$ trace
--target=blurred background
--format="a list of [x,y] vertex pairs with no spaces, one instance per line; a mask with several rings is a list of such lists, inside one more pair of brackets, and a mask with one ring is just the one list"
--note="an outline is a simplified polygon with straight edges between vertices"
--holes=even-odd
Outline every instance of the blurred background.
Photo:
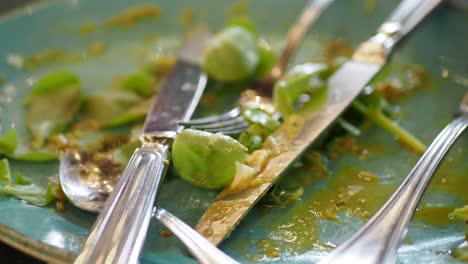
[[2,0],[4,1],[0,1],[0,14],[1,14],[14,8],[22,5],[28,3],[34,2],[36,0]]
[[[0,242],[0,255],[5,263],[19,264],[21,263],[25,264],[26,263],[42,263],[24,254],[23,254],[16,250],[7,246]],[[15,8],[25,4],[34,2],[36,0],[4,0],[0,2],[0,16],[7,12]]]

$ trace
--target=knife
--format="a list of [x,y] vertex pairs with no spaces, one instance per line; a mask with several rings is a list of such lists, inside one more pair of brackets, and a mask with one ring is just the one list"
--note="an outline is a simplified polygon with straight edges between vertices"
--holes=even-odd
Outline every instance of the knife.
[[140,138],[142,144],[140,148],[136,149],[113,191],[109,197],[97,219],[91,232],[75,262],[76,263],[137,263],[139,255],[143,245],[152,215],[154,202],[163,177],[164,168],[167,163],[167,155],[169,143],[182,129],[177,122],[181,120],[186,121],[190,119],[198,103],[206,85],[207,77],[201,70],[200,66],[202,51],[205,41],[209,38],[209,34],[203,30],[193,32],[192,36],[179,52],[176,64],[165,80],[161,83],[160,90],[146,118]]
[[[230,194],[227,188],[218,196],[216,201],[208,207],[195,228],[210,241],[216,245],[226,238],[235,227],[255,204],[269,189],[277,180],[282,173],[293,163],[320,134],[336,120],[339,115],[344,112],[367,84],[380,70],[385,63],[394,46],[443,0],[403,0],[378,30],[377,34],[361,44],[354,53],[351,60],[342,65],[329,79],[327,94],[323,104],[318,110],[301,113],[300,118],[296,115],[288,118],[276,132],[271,135],[276,142],[282,142],[277,148],[279,152],[273,157],[269,159],[265,167],[255,178],[258,184],[246,190]],[[292,125],[296,130],[293,134],[284,132]]]

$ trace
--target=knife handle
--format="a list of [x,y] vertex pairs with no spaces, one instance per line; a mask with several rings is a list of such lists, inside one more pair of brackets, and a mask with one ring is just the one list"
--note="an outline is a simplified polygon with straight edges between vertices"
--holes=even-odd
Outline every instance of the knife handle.
[[163,144],[152,143],[145,145],[135,150],[128,164],[98,217],[93,228],[80,253],[75,263],[128,263],[132,264],[138,262],[138,258],[144,242],[151,218],[155,198],[162,180],[164,164],[167,154],[167,145]]
[[406,34],[412,30],[433,10],[444,0],[402,0],[400,3],[387,19],[379,28],[376,35],[375,35],[368,40],[360,44],[353,54],[353,60],[361,62],[371,63],[383,65],[386,61],[393,48]]
[[442,0],[403,0],[396,8],[378,30],[378,34],[382,34],[386,36],[390,39],[387,43],[388,44],[387,48],[390,49],[403,37],[409,32],[415,28],[425,17],[441,3],[444,1]]

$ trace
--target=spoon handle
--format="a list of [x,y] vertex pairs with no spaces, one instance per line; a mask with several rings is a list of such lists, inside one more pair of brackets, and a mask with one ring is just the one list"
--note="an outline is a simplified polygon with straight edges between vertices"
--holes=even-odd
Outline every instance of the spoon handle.
[[187,248],[198,261],[203,264],[218,264],[216,263],[235,264],[238,262],[229,257],[192,228],[176,217],[167,211],[161,208],[155,208],[154,217],[157,219],[173,233]]
[[[133,154],[127,166],[97,219],[95,225],[75,263],[137,263],[140,252],[144,242],[151,217],[156,194],[162,181],[163,169],[167,154],[167,145],[161,144],[149,144],[137,149]],[[111,217],[116,215],[120,217]]]
[[365,264],[390,263],[395,263],[397,250],[406,232],[407,226],[412,217],[420,199],[433,175],[447,152],[461,133],[465,130],[468,125],[468,114],[466,114],[454,120],[444,128],[429,147],[418,162],[389,199],[369,221],[354,235],[335,250],[318,264],[334,263],[332,264],[349,263],[361,263]]

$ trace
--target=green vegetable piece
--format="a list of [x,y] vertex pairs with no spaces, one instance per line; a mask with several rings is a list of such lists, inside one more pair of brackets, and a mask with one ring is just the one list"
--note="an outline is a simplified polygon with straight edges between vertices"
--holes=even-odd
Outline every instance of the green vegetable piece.
[[258,46],[256,37],[250,32],[243,28],[238,26],[234,26],[226,29],[217,34],[210,42],[207,48],[203,63],[203,69],[213,78],[220,81],[234,82],[243,80],[253,75],[259,62]]
[[27,120],[27,125],[33,136],[32,143],[33,149],[39,149],[44,143],[44,142],[51,134],[63,131],[78,111],[80,106],[80,90],[78,78],[74,74],[67,72],[56,72],[45,76],[37,82],[27,101],[28,105]]
[[355,126],[351,123],[341,117],[340,116],[337,120],[337,123],[345,130],[352,135],[358,137],[361,133],[360,129]]
[[0,136],[0,154],[8,155],[9,156],[13,154],[13,153],[16,149],[18,145],[18,138],[17,133],[15,129],[9,129],[6,134],[2,136]]
[[126,144],[120,148],[115,150],[113,153],[113,155],[114,159],[115,159],[124,165],[127,164],[136,148],[140,147],[141,143],[141,142],[137,140],[138,141],[133,141]]
[[413,135],[384,114],[383,110],[386,108],[386,101],[381,97],[374,92],[366,95],[361,96],[357,99],[353,101],[352,106],[367,118],[376,124],[380,126],[397,137],[399,141],[402,145],[407,147],[418,154],[422,154],[426,150],[426,146],[418,139]]
[[0,186],[0,193],[8,195],[15,196],[33,205],[40,206],[45,206],[55,199],[53,192],[53,188],[51,184],[48,185],[46,190],[34,184],[23,185],[16,184],[12,185]]
[[58,158],[60,157],[56,154],[55,153],[43,152],[38,151],[36,152],[32,151],[34,152],[30,152],[19,154],[14,155],[13,158],[18,160],[31,161],[52,161],[60,159]]
[[279,126],[280,125],[279,121],[273,119],[272,116],[263,110],[259,108],[250,108],[243,111],[243,116],[245,120],[246,121],[251,124],[258,124],[264,128],[271,132],[275,131]]
[[146,96],[151,95],[154,91],[152,84],[152,80],[150,76],[146,74],[138,72],[130,75],[124,80],[120,88],[126,91],[133,92],[137,94],[142,96]]
[[301,187],[297,189],[294,191],[289,191],[281,190],[277,187],[278,185],[277,183],[270,192],[268,192],[266,196],[261,200],[261,204],[267,207],[284,207],[289,204],[298,201],[302,196],[305,190]]
[[32,184],[32,181],[20,173],[19,172],[15,172],[14,174],[15,184],[20,185],[28,185]]
[[321,75],[328,70],[325,64],[306,64],[302,65],[299,65],[295,67],[290,71],[275,84],[273,92],[273,101],[284,118],[296,111],[299,98],[304,94],[311,95],[322,88],[323,89],[326,85],[321,76]]
[[172,157],[175,168],[182,178],[195,185],[211,189],[216,189],[221,188],[231,181],[235,174],[235,161],[242,163],[247,156],[247,149],[241,144],[232,138],[219,133],[215,134],[198,130],[186,129],[179,134],[174,140],[172,148]]
[[55,199],[52,186],[50,182],[46,190],[32,183],[32,181],[28,179],[21,174],[17,172],[14,173],[15,183],[12,183],[11,178],[11,173],[9,163],[7,159],[2,159],[4,160],[0,160],[0,183],[4,184],[0,188],[0,194],[15,196],[31,204],[39,206],[45,206]]
[[465,221],[468,221],[468,205],[465,206],[461,208],[458,208],[453,211],[453,216],[458,219]]
[[61,89],[65,87],[72,86],[79,86],[80,82],[79,78],[73,73],[66,71],[59,71],[53,72],[48,74],[37,81],[30,95],[33,96],[46,95]]
[[9,165],[9,161],[7,159],[3,159],[1,160],[0,161],[0,183],[4,184],[2,185],[7,185],[11,184],[11,173]]
[[141,102],[141,98],[135,94],[127,91],[111,90],[113,91],[105,91],[92,95],[85,100],[84,115],[84,119],[88,120],[92,120],[102,127],[121,125],[134,119],[125,119],[123,123],[120,119],[128,114],[129,109]]
[[255,124],[250,125],[245,132],[241,133],[238,139],[238,141],[246,147],[248,148],[248,152],[251,153],[256,150],[261,148],[262,145],[264,141],[274,130],[269,130],[257,123],[253,123]]
[[260,41],[258,46],[259,62],[256,69],[255,76],[256,79],[259,79],[263,77],[269,73],[275,64],[277,60],[276,54],[275,54],[267,44],[262,41]]
[[105,126],[108,127],[113,127],[122,126],[128,124],[135,123],[139,121],[143,121],[147,114],[150,108],[153,101],[153,99],[151,98],[148,100],[143,101],[132,107],[126,112],[121,116],[112,121]]
[[453,249],[452,248],[451,255],[459,260],[464,261],[468,261],[468,242],[465,241],[462,245]]
[[235,27],[241,27],[246,30],[250,32],[256,37],[260,36],[259,35],[257,28],[254,22],[247,17],[245,16],[238,16],[231,18],[228,22],[227,21],[226,28]]
[[251,153],[256,150],[261,148],[264,139],[261,135],[255,134],[251,134],[247,132],[242,132],[244,133],[241,133],[238,139],[238,141],[248,149],[248,153]]

